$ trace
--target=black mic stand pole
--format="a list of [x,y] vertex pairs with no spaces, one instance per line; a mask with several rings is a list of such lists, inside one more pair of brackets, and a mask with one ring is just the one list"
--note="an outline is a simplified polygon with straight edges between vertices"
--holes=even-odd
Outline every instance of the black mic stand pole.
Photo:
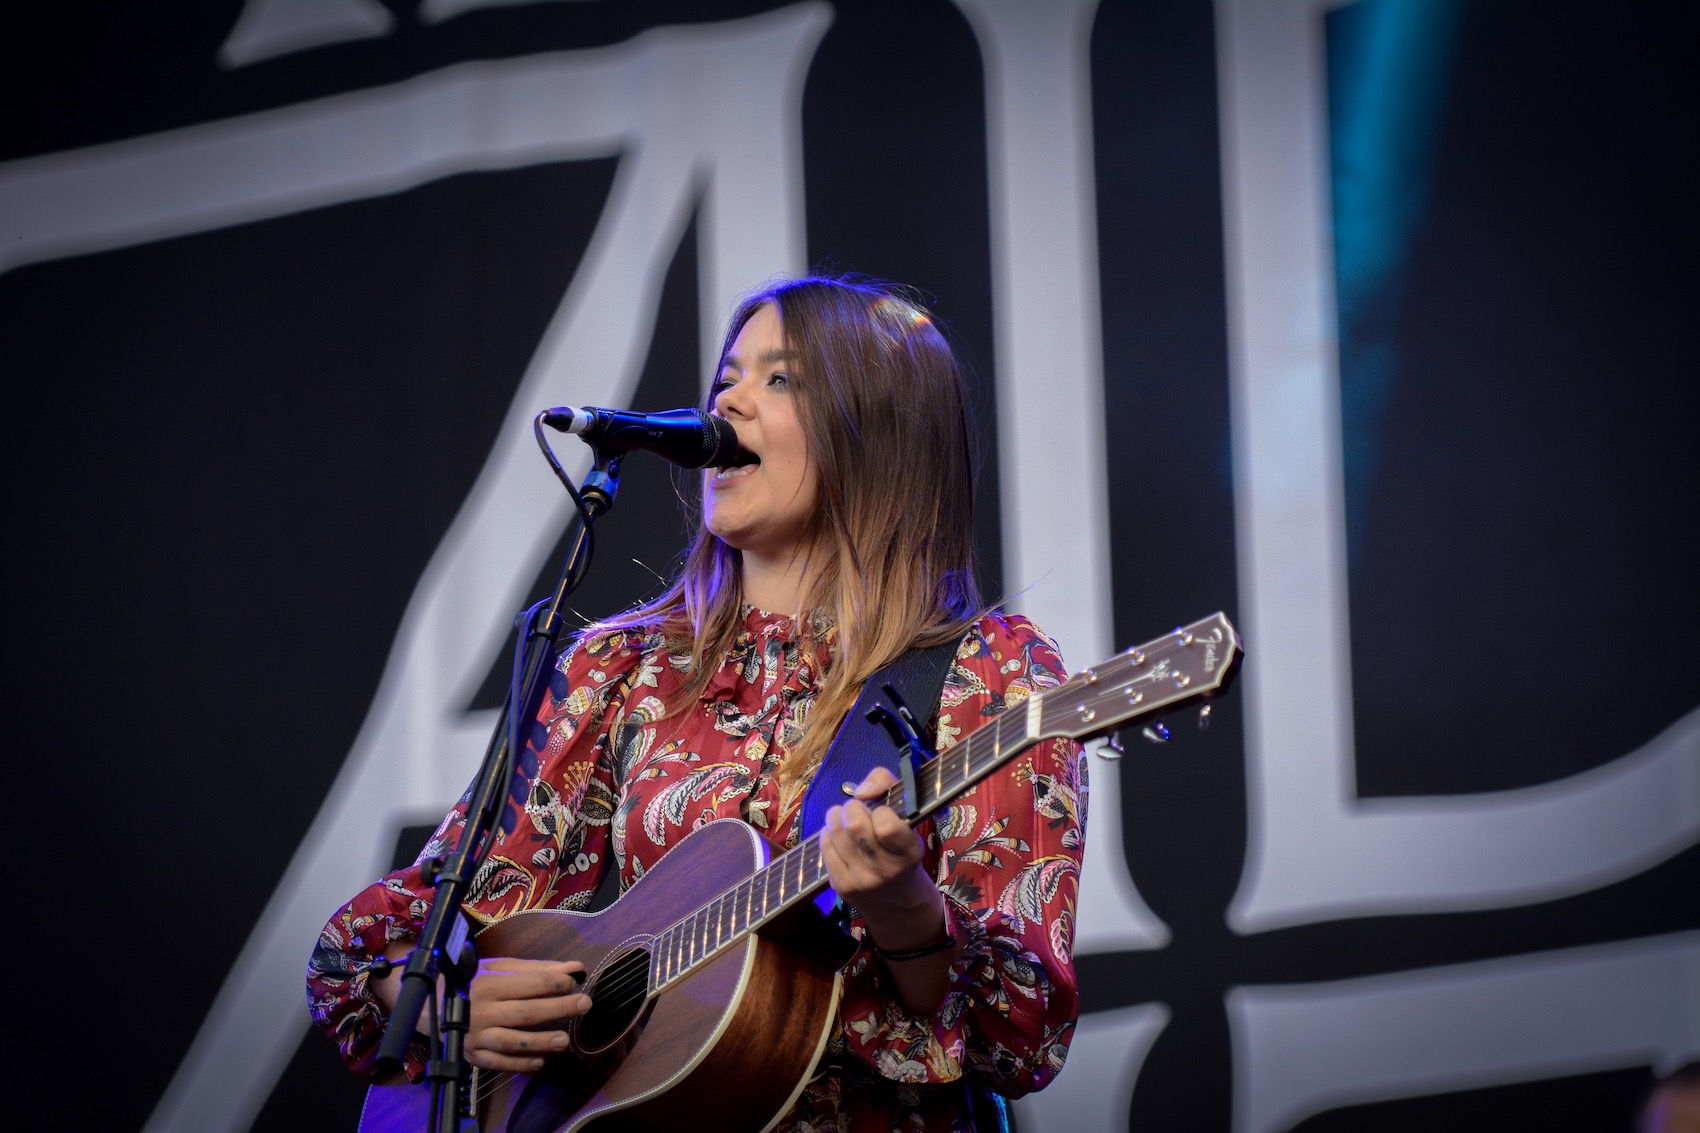
[[[421,1014],[440,977],[444,984],[442,1056],[428,1060],[426,1078],[433,1090],[430,1129],[434,1133],[457,1133],[463,1112],[469,1110],[471,1069],[464,1057],[463,1040],[469,1021],[468,989],[477,967],[476,956],[460,906],[498,828],[499,814],[513,774],[515,745],[522,742],[520,723],[533,719],[549,660],[553,658],[566,596],[577,586],[588,563],[591,522],[613,506],[622,452],[606,456],[595,448],[594,464],[579,493],[582,501],[581,517],[553,594],[539,622],[536,605],[516,618],[516,633],[524,635],[524,654],[518,686],[512,688],[488,747],[466,809],[461,835],[454,853],[445,865],[440,858],[426,864],[426,875],[435,874],[436,891],[418,941],[404,963],[399,994],[378,1053],[377,1070],[385,1075],[402,1069]],[[373,962],[372,976],[381,978],[393,965],[383,960]]]

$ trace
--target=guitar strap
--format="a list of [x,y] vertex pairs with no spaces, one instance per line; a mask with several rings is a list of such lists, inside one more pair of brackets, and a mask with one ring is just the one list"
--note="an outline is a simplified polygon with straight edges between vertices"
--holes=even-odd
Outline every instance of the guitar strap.
[[897,774],[900,752],[885,729],[866,718],[866,713],[881,699],[881,687],[889,682],[923,722],[933,718],[948,668],[961,642],[954,639],[937,646],[909,649],[870,677],[843,723],[805,794],[799,819],[801,839],[817,833],[823,828],[827,810],[849,798],[843,784],[856,786],[877,766],[883,766]]
[[[890,683],[921,720],[933,719],[947,672],[960,646],[959,638],[933,647],[909,649],[870,677],[834,739],[806,793],[800,817],[800,838],[812,837],[824,826],[826,811],[848,798],[845,786],[855,787],[878,765],[897,773],[896,763],[903,754],[883,727],[867,718],[867,712],[881,700],[883,685]],[[990,1133],[1015,1133],[1004,1100],[982,1087],[972,1086],[967,1089],[972,1128]]]

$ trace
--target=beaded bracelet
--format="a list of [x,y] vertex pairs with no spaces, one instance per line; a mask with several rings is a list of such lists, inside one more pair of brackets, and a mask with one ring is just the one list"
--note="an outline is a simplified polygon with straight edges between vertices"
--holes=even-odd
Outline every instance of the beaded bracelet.
[[942,952],[953,947],[956,943],[954,936],[947,934],[942,942],[907,951],[895,952],[884,949],[876,943],[872,943],[872,950],[880,958],[889,961],[904,961],[922,958]]

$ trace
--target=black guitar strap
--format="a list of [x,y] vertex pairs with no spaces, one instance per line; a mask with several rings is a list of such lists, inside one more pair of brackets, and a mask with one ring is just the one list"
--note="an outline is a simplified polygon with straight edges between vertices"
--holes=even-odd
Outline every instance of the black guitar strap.
[[924,723],[934,715],[948,668],[958,649],[959,639],[936,646],[910,649],[870,677],[835,738],[805,794],[799,821],[801,838],[820,832],[829,808],[843,803],[849,795],[842,787],[858,785],[875,766],[883,766],[897,774],[900,751],[884,728],[866,718],[867,712],[882,699],[881,687],[889,682]]

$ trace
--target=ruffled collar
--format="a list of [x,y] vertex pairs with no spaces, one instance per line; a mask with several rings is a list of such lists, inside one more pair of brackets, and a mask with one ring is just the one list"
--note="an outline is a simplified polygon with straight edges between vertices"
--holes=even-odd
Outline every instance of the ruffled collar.
[[742,623],[739,635],[740,640],[747,634],[756,639],[773,637],[782,640],[790,640],[797,636],[801,625],[792,615],[773,613],[744,602],[740,609]]
[[[700,699],[706,703],[735,700],[741,689],[760,683],[766,671],[776,665],[786,675],[780,691],[788,700],[814,686],[818,678],[814,649],[805,647],[807,637],[813,633],[813,621],[801,622],[793,615],[773,613],[746,603],[741,607],[742,620],[731,647],[705,686]],[[828,649],[834,633],[830,628],[826,635]]]

